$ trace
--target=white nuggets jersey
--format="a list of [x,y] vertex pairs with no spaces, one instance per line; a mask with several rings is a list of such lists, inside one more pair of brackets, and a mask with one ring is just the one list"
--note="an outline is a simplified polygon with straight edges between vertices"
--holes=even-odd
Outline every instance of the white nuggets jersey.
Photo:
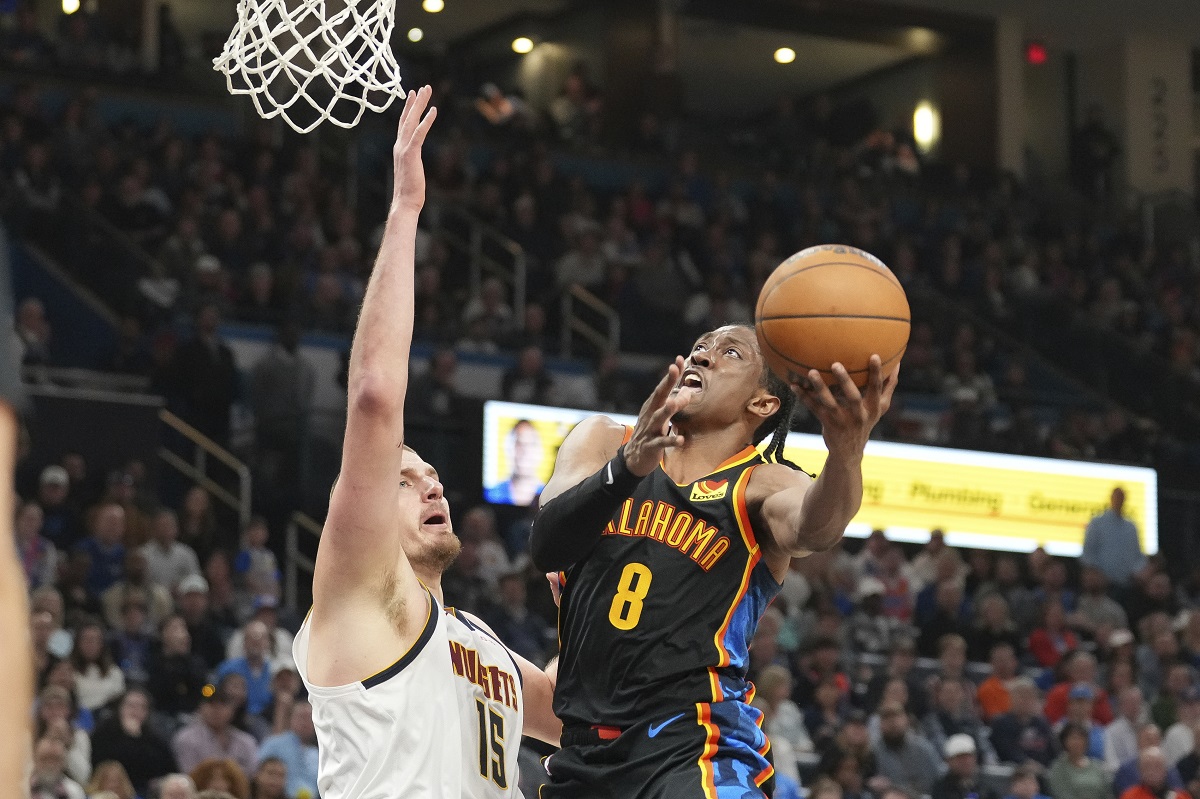
[[319,747],[318,786],[322,799],[519,799],[517,762],[523,727],[523,702],[520,671],[508,650],[467,614],[445,608],[430,594],[430,616],[412,648],[391,667],[361,682],[335,687],[312,686],[307,677],[309,630],[307,619],[295,638],[292,653],[309,695]]

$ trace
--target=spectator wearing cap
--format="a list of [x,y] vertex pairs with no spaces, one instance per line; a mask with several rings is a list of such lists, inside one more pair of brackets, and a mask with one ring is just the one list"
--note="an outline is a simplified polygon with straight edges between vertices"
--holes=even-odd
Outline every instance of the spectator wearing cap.
[[146,796],[149,782],[177,770],[175,758],[166,742],[153,732],[147,723],[150,717],[151,697],[142,689],[135,688],[126,692],[118,704],[116,713],[98,726],[93,737],[93,762],[98,763],[109,760],[116,761],[124,765],[135,790],[139,796]]
[[1185,756],[1193,751],[1195,744],[1193,729],[1200,720],[1200,688],[1191,685],[1184,693],[1177,710],[1177,721],[1165,731],[1161,747],[1162,753],[1166,758],[1168,765],[1175,766]]
[[1146,568],[1147,560],[1142,550],[1136,525],[1123,513],[1127,494],[1121,487],[1116,487],[1111,491],[1109,507],[1089,522],[1085,530],[1083,548],[1080,560],[1083,565],[1100,570],[1114,588],[1120,591],[1127,590]]
[[976,692],[976,698],[983,722],[990,722],[999,715],[1008,712],[1011,708],[1011,698],[1008,685],[1018,674],[1019,665],[1012,644],[1002,642],[993,645],[989,658],[992,673],[979,686]]
[[1093,720],[1096,691],[1090,683],[1081,682],[1073,685],[1068,692],[1066,713],[1058,724],[1059,728],[1067,724],[1072,724],[1088,731],[1089,738],[1087,754],[1092,759],[1102,761],[1104,757],[1106,748],[1104,736],[1104,728]]
[[98,508],[93,517],[91,535],[77,545],[76,551],[88,558],[88,569],[85,584],[89,596],[97,599],[110,587],[122,579],[123,574],[125,551],[123,540],[125,529],[125,511],[118,503],[105,503]]
[[208,669],[215,668],[225,657],[225,648],[220,631],[215,622],[209,608],[208,597],[209,588],[206,580],[201,575],[190,575],[182,580],[177,588],[179,613],[185,621],[191,641],[192,649],[202,660]]
[[1047,784],[1054,799],[1112,799],[1113,794],[1107,774],[1100,763],[1088,756],[1089,736],[1088,730],[1080,725],[1068,723],[1061,729],[1059,736],[1062,753],[1051,765],[1046,776]]
[[887,653],[895,641],[911,634],[910,626],[893,616],[885,615],[883,611],[883,603],[886,587],[882,580],[875,577],[865,577],[860,581],[856,597],[858,608],[851,618],[849,624],[849,638],[852,648],[859,654],[881,655]]
[[150,580],[147,559],[142,549],[127,549],[124,558],[123,578],[100,595],[106,621],[110,627],[117,628],[121,626],[125,606],[130,597],[137,597],[144,605],[149,625],[156,628],[173,610],[174,603],[166,588]]
[[873,750],[880,775],[886,777],[895,785],[919,795],[928,794],[943,769],[941,760],[936,749],[927,739],[910,728],[908,715],[904,708],[897,704],[887,704],[880,708],[881,730],[880,739],[874,743]]
[[1009,788],[1004,799],[1051,799],[1042,793],[1038,777],[1038,769],[1033,766],[1021,766],[1014,770],[1009,782]]
[[1184,789],[1171,786],[1169,778],[1169,756],[1158,747],[1150,747],[1140,753],[1138,760],[1140,778],[1137,784],[1128,788],[1119,795],[1119,799],[1164,799],[1169,796],[1173,799],[1192,799]]
[[1041,702],[1036,684],[1029,677],[1017,677],[1008,684],[1013,709],[992,719],[990,741],[996,752],[999,760],[1004,763],[1025,764],[1031,761],[1041,766],[1048,766],[1057,752],[1053,732],[1041,712]]
[[911,637],[900,637],[895,640],[890,648],[886,669],[872,676],[868,684],[862,707],[867,708],[878,708],[886,682],[897,678],[902,679],[908,687],[909,700],[907,706],[917,717],[923,717],[928,709],[928,694],[924,682],[915,670],[916,658],[916,645]]
[[1084,651],[1077,651],[1072,653],[1064,668],[1066,679],[1054,686],[1047,694],[1045,706],[1046,717],[1053,724],[1057,723],[1066,715],[1069,696],[1082,683],[1090,687],[1093,713],[1092,718],[1097,724],[1106,725],[1112,722],[1113,718],[1112,708],[1107,692],[1100,688],[1097,679],[1097,664],[1094,656]]
[[1149,717],[1143,693],[1137,686],[1130,686],[1122,691],[1117,700],[1117,718],[1105,729],[1106,748],[1104,761],[1107,768],[1114,772],[1124,763],[1136,757],[1138,752],[1137,739],[1138,730],[1145,724]]
[[189,576],[201,574],[197,554],[188,546],[178,541],[179,528],[177,514],[168,508],[160,508],[153,516],[151,522],[151,540],[140,549],[146,560],[147,577],[150,581],[170,591],[175,591],[183,579]]
[[148,687],[156,705],[160,711],[173,717],[193,712],[199,704],[203,687],[206,683],[208,669],[201,658],[192,651],[192,641],[186,622],[181,616],[174,615],[164,621],[160,629],[160,647],[152,654]]
[[259,749],[258,756],[259,763],[268,758],[276,758],[287,766],[287,794],[290,799],[296,799],[304,795],[315,797],[319,793],[317,784],[318,764],[318,745],[312,717],[312,706],[306,701],[299,701],[293,706],[290,719],[290,727],[287,731],[270,737],[263,741]]
[[975,742],[972,754],[979,754],[987,764],[995,762],[996,757],[988,740],[988,730],[979,720],[974,711],[973,704],[965,690],[966,684],[961,680],[947,679],[938,681],[934,695],[934,707],[922,721],[921,729],[925,736],[935,748],[942,749],[950,739],[963,734],[968,735]]
[[247,682],[247,711],[254,716],[261,715],[271,701],[271,687],[272,665],[269,658],[271,642],[270,632],[265,624],[258,620],[252,620],[243,627],[244,656],[225,660],[215,671],[217,681],[232,673],[241,675]]
[[[293,634],[279,624],[279,602],[274,594],[260,594],[253,599],[251,619],[262,622],[269,632],[268,658],[275,664],[284,665],[294,665],[292,654]],[[233,633],[226,646],[225,658],[229,660],[245,657],[244,627]]]
[[[1161,747],[1162,737],[1160,728],[1151,722],[1139,729],[1137,742],[1138,752],[1136,756],[1122,764],[1112,777],[1112,783],[1115,795],[1119,797],[1128,789],[1138,784],[1141,780],[1140,763],[1141,754],[1151,748]],[[1167,783],[1170,788],[1178,790],[1183,788],[1182,777],[1174,766],[1168,766],[1167,773]]]
[[947,738],[943,747],[943,753],[947,766],[947,771],[932,787],[930,791],[931,799],[999,799],[990,787],[980,784],[978,777],[979,764],[976,741],[972,736],[960,733]]
[[69,501],[70,485],[69,473],[62,466],[51,465],[43,468],[39,479],[37,500],[43,512],[42,534],[58,548],[64,550],[70,550],[84,535],[83,526],[77,510]]
[[206,689],[195,720],[177,732],[172,740],[172,750],[181,771],[191,772],[199,763],[209,759],[232,759],[246,773],[252,773],[257,757],[257,744],[250,734],[232,726],[235,707],[229,697],[216,689]]

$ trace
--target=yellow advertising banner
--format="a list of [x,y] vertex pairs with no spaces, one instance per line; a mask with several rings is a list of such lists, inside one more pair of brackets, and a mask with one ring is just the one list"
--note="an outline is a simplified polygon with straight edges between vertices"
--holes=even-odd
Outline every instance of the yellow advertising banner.
[[[924,543],[933,529],[942,529],[950,545],[1012,551],[1030,551],[1041,545],[1053,555],[1079,556],[1087,521],[1107,508],[1113,487],[1122,486],[1126,492],[1125,514],[1137,525],[1145,553],[1158,552],[1156,471],[1148,468],[1000,454],[886,442],[869,442],[863,463],[864,504],[846,534],[861,537],[882,528],[891,540]],[[489,401],[485,407],[484,456],[483,460],[485,495],[489,501],[525,505],[550,476],[557,450],[572,427],[591,413],[585,411]],[[818,473],[828,454],[819,435],[791,434],[784,454],[808,472]],[[617,421],[633,425],[634,417],[611,415]]]

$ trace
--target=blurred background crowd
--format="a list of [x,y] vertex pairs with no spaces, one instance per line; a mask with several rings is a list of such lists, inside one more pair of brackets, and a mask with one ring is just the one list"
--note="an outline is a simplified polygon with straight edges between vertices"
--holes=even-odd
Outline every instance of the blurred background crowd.
[[[633,109],[607,73],[574,63],[536,98],[482,46],[468,58],[435,51],[406,53],[412,83],[433,83],[440,120],[426,155],[430,197],[418,242],[416,354],[406,413],[415,443],[444,474],[464,552],[445,577],[446,603],[480,614],[514,650],[542,664],[556,653],[556,608],[526,554],[530,509],[480,505],[477,409],[486,398],[633,414],[667,361],[701,332],[724,323],[749,323],[761,283],[790,252],[836,240],[881,256],[908,291],[915,316],[896,403],[875,433],[882,440],[1154,466],[1165,486],[1194,491],[1200,466],[1200,275],[1194,239],[1165,237],[1121,186],[1122,141],[1102,104],[1078,118],[1058,167],[1031,158],[1024,174],[942,155],[854,89],[787,92],[741,116],[688,113],[669,103]],[[369,121],[359,131],[298,137],[255,119],[229,125],[196,67],[213,46],[160,4],[133,29],[114,22],[116,3],[59,14],[26,2],[0,4],[0,208],[18,294],[17,330],[34,395],[59,398],[76,389],[155,396],[199,450],[164,437],[162,449],[193,470],[164,471],[156,446],[126,457],[81,429],[69,440],[33,423],[18,470],[17,544],[29,581],[38,683],[34,796],[184,799],[204,790],[257,799],[314,798],[317,751],[310,713],[290,652],[305,592],[287,590],[293,511],[320,517],[337,461],[341,421],[321,404],[344,388],[346,348],[382,231],[392,116]],[[776,796],[820,794],[824,799],[1000,799],[1146,799],[1200,789],[1200,569],[1188,569],[1200,526],[1200,502],[1160,523],[1162,545],[1182,558],[1106,550],[1097,542],[1129,534],[1117,491],[1079,560],[948,547],[939,531],[924,546],[889,541],[882,532],[797,562],[753,642],[751,667],[781,780]],[[244,483],[208,475],[207,460],[245,464]],[[153,64],[144,58],[147,27],[156,31]],[[794,429],[818,432],[803,414]]]

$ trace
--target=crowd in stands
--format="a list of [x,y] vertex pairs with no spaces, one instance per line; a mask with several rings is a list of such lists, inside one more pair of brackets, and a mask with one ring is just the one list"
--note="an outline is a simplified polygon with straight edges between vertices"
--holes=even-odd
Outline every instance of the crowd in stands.
[[[1148,246],[1135,219],[1105,202],[1106,180],[1090,180],[1091,206],[1054,202],[1036,186],[922,162],[910,141],[819,100],[807,113],[785,101],[755,128],[755,170],[713,168],[674,125],[647,114],[618,153],[641,171],[623,186],[599,185],[556,159],[556,146],[594,149],[604,103],[581,73],[573,73],[545,117],[491,85],[477,101],[440,83],[438,137],[429,150],[430,218],[457,204],[520,244],[529,258],[523,318],[514,313],[512,286],[486,279],[472,295],[460,257],[430,226],[418,241],[416,338],[435,349],[429,371],[413,379],[408,412],[426,419],[453,419],[463,405],[456,360],[462,352],[513,355],[501,392],[509,400],[636,412],[647,389],[610,351],[596,359],[589,392],[568,395],[545,367],[560,325],[558,297],[567,286],[586,286],[622,318],[622,349],[664,355],[687,350],[693,335],[722,323],[749,321],[759,285],[786,255],[813,244],[842,240],[883,256],[911,295],[968,309],[981,323],[948,312],[917,320],[904,361],[903,396],[879,428],[883,437],[1034,454],[1150,463],[1164,455],[1155,406],[1043,412],[1031,375],[1039,363],[997,329],[1047,345],[1081,340],[1114,342],[1188,386],[1200,387],[1200,283],[1185,251]],[[879,535],[798,561],[753,642],[751,666],[784,797],[799,783],[820,799],[1039,799],[1183,799],[1200,789],[1200,572],[1174,579],[1160,559],[1085,553],[1082,569],[1038,550],[1028,556],[955,550],[937,535],[917,553]],[[259,799],[315,798],[316,742],[290,646],[298,621],[280,604],[279,575],[265,521],[237,530],[220,521],[204,488],[192,488],[174,509],[150,494],[141,465],[131,462],[98,482],[80,455],[22,467],[16,539],[30,585],[38,692],[32,790],[37,799],[190,799],[202,790]],[[349,334],[379,239],[382,209],[365,208],[312,146],[261,127],[239,140],[101,120],[95,95],[84,90],[54,109],[28,84],[8,96],[0,126],[0,206],[9,231],[48,250],[122,316],[118,345],[105,368],[141,375],[210,438],[227,444],[239,379],[219,328],[225,320],[272,326],[278,340],[248,381],[258,443],[288,469],[315,378],[297,349],[301,331]],[[544,578],[527,563],[528,515],[509,527],[481,505],[455,516],[464,551],[445,577],[446,603],[479,613],[513,649],[541,664],[554,654],[556,610]],[[22,14],[0,45],[7,63],[37,67],[60,57],[113,58],[101,34],[72,16],[59,49]],[[54,365],[55,342],[44,303],[30,296],[18,308],[17,325],[28,365]],[[936,397],[943,407],[932,425],[905,423],[901,414],[912,397]],[[150,258],[111,247],[109,226]],[[982,776],[995,765],[1013,766],[1000,783]],[[1065,331],[1056,342],[1040,335],[1052,323]]]
[[[725,322],[749,322],[759,285],[787,254],[816,243],[843,240],[883,256],[916,303],[933,296],[933,310],[917,320],[904,361],[903,395],[938,402],[935,424],[901,424],[905,396],[881,434],[886,437],[1032,454],[1147,462],[1163,457],[1163,421],[1190,417],[1195,390],[1182,393],[1183,414],[1161,412],[1157,392],[1139,392],[1132,406],[1044,402],[1044,364],[1016,340],[1023,336],[1050,349],[1065,342],[1118,341],[1166,386],[1194,387],[1200,376],[1200,285],[1182,247],[1163,252],[1145,244],[1135,218],[1102,203],[1069,212],[1008,178],[992,180],[968,170],[924,167],[904,139],[888,133],[849,138],[821,104],[807,117],[786,103],[763,125],[760,145],[773,167],[756,175],[706,169],[696,150],[670,148],[665,137],[632,146],[646,177],[619,188],[591,186],[584,172],[564,172],[545,136],[513,136],[464,99],[442,95],[443,120],[429,154],[430,220],[446,205],[463,206],[522,246],[528,258],[523,317],[515,318],[511,286],[489,278],[471,295],[461,254],[429,230],[418,243],[417,340],[447,350],[435,379],[455,394],[454,352],[520,354],[503,386],[503,398],[629,412],[639,407],[645,382],[623,372],[612,352],[596,359],[592,391],[580,396],[559,389],[544,365],[560,330],[558,294],[569,285],[583,285],[616,310],[622,323],[622,350],[665,354],[686,351],[696,333]],[[350,333],[379,237],[380,210],[355,205],[343,179],[307,144],[258,127],[242,140],[178,135],[166,121],[146,130],[132,123],[102,124],[92,96],[83,91],[51,114],[31,86],[20,86],[8,101],[0,157],[5,216],[15,231],[53,251],[124,316],[108,368],[150,376],[152,387],[219,443],[227,441],[229,408],[243,398],[218,328],[225,319],[277,326],[281,343],[274,368],[300,384],[272,395],[292,397],[287,418],[303,414],[307,397],[294,344],[300,330]],[[29,363],[53,362],[54,348],[43,310],[33,297],[20,323]],[[84,208],[98,215],[152,256],[146,261],[103,254]],[[1067,364],[1103,389],[1089,358],[1074,352]],[[448,417],[453,402],[431,415]]]
[[[750,670],[779,773],[779,798],[803,784],[810,794],[872,799],[1050,796],[1054,799],[1144,799],[1200,789],[1200,571],[1175,582],[1159,556],[1144,557],[1119,492],[1089,526],[1081,560],[952,548],[938,532],[920,549],[890,541],[882,533],[794,562],[780,595],[767,611],[752,642]],[[82,457],[72,453],[38,471],[19,470],[16,542],[31,590],[31,627],[37,679],[34,797],[186,798],[211,789],[241,798],[313,799],[318,753],[311,715],[290,649],[299,619],[280,605],[280,575],[265,522],[255,517],[239,535],[216,520],[204,489],[193,488],[177,510],[157,503],[135,462],[95,484]],[[540,664],[556,654],[555,606],[544,576],[532,569],[527,552],[528,517],[502,531],[492,508],[483,504],[455,515],[463,552],[444,577],[445,602],[481,615],[514,650]]]

